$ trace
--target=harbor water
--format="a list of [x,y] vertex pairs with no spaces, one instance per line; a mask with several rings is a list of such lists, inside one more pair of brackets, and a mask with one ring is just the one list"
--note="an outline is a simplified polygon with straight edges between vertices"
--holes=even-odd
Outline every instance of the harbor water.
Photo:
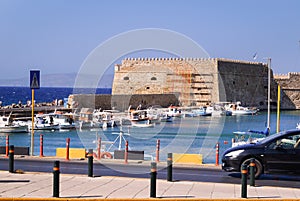
[[[59,131],[45,131],[41,132],[35,131],[34,140],[34,155],[39,155],[39,142],[40,134],[43,134],[44,142],[44,156],[55,156],[56,152],[56,148],[66,148],[66,139],[70,137],[70,148],[77,148],[94,149],[96,152],[97,144],[97,138],[100,137],[107,151],[113,152],[114,150],[119,149],[120,137],[121,139],[121,149],[124,149],[125,140],[128,140],[130,149],[135,150],[144,151],[148,160],[155,156],[157,138],[160,140],[160,159],[165,161],[168,153],[184,153],[203,154],[203,163],[215,163],[215,147],[218,142],[220,146],[220,155],[226,149],[231,147],[231,140],[234,136],[233,131],[246,131],[250,129],[255,130],[264,130],[266,124],[267,112],[260,112],[257,115],[247,116],[202,117],[184,118],[178,118],[172,122],[163,122],[152,127],[148,128],[140,128],[128,126],[115,127],[103,129]],[[300,111],[283,111],[281,114],[280,130],[294,129],[300,120]],[[10,134],[10,144],[17,146],[30,146],[31,138],[31,133],[19,133],[17,134]],[[271,134],[275,133],[276,129],[277,114],[275,112],[271,114]],[[0,142],[1,146],[5,146],[5,134],[0,134]],[[119,135],[121,131],[123,135]]]
[[[35,131],[34,140],[34,155],[39,156],[40,134],[43,134],[44,142],[44,156],[55,156],[56,152],[56,148],[66,148],[66,139],[70,137],[70,147],[75,148],[96,149],[97,145],[97,138],[101,137],[103,144],[106,144],[105,149],[111,152],[119,148],[120,138],[121,136],[121,149],[124,149],[125,140],[129,140],[129,149],[143,151],[149,160],[155,156],[157,139],[160,139],[160,160],[166,160],[167,153],[184,153],[203,154],[203,163],[215,163],[215,147],[218,142],[220,146],[220,155],[226,149],[231,147],[231,141],[234,136],[233,132],[238,131],[246,131],[250,129],[255,130],[262,131],[266,128],[267,113],[261,110],[257,115],[253,115],[219,116],[221,117],[208,116],[177,118],[172,122],[161,122],[153,127],[145,128],[140,128],[128,126],[116,127],[104,129],[82,130],[58,131],[51,131],[45,132]],[[0,101],[5,105],[16,103],[21,100],[23,103],[30,99],[31,89],[24,87],[0,87]],[[70,88],[42,88],[36,91],[37,102],[50,102],[56,99],[63,99],[75,92]],[[294,129],[300,121],[300,111],[282,111],[280,117],[280,131],[285,130]],[[10,145],[30,147],[31,141],[31,133],[20,133],[16,134],[9,134]],[[274,110],[271,114],[271,134],[276,133],[277,114]],[[0,146],[5,146],[5,140],[6,134],[0,134]],[[103,90],[96,90],[97,94],[106,93],[110,93],[108,88]],[[91,93],[83,90],[77,93]],[[120,132],[124,135],[119,136]]]

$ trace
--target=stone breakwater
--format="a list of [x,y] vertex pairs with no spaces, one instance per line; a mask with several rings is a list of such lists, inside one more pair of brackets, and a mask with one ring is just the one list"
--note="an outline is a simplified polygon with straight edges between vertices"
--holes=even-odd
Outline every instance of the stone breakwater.
[[[16,118],[31,117],[32,113],[31,115],[32,110],[31,107],[14,107],[16,108],[8,107],[4,107],[0,108],[0,114],[6,116],[10,114],[11,114],[12,118]],[[64,106],[54,106],[50,105],[52,106],[38,106],[34,108],[34,113],[36,114],[41,113],[48,114],[46,113],[51,113],[55,111],[68,112],[72,112],[72,109],[63,107]]]
[[[19,100],[18,104],[14,103],[10,105],[7,105],[3,106],[1,100],[0,102],[0,109],[5,109],[22,108],[31,108],[32,106],[31,101],[27,101],[27,103],[26,104],[22,104],[21,100],[20,102]],[[62,106],[64,105],[64,101],[62,100],[57,100],[57,99],[50,102],[45,102],[39,103],[35,103],[35,107],[42,107],[47,106],[45,107],[58,106]]]

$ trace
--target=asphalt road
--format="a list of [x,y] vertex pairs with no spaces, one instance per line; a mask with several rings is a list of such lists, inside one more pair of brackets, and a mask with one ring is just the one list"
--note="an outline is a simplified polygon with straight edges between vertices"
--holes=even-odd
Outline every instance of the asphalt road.
[[[174,165],[173,170],[173,181],[195,181],[204,182],[223,183],[240,184],[241,182],[240,173],[230,173],[222,171],[220,167],[208,166],[192,167],[182,166],[178,167]],[[93,173],[94,177],[107,176],[133,177],[136,178],[150,178],[150,163],[133,163],[125,164],[121,162],[115,163],[117,162],[109,163],[110,162],[100,163],[94,160],[93,169]],[[278,174],[271,174],[269,175],[262,175],[260,179],[255,181],[257,186],[268,186],[287,187],[300,188],[300,175]],[[14,159],[14,170],[21,170],[25,172],[45,172],[52,173],[53,169],[54,160],[18,159]],[[87,160],[79,161],[70,161],[60,160],[60,172],[64,174],[88,174],[88,167]],[[167,172],[165,163],[159,163],[157,167],[157,177],[160,179],[167,179]],[[0,158],[0,170],[8,170],[9,166],[7,158]]]

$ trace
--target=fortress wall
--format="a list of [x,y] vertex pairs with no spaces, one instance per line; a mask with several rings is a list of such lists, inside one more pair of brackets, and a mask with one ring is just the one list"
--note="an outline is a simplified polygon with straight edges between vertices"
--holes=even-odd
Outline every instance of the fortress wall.
[[[298,72],[296,73],[289,73],[286,75],[275,75],[274,78],[275,80],[280,86],[281,87],[284,98],[281,102],[281,108],[296,109],[300,109],[300,73]],[[291,107],[291,104],[294,104],[294,108]]]
[[126,111],[130,105],[134,108],[141,104],[143,107],[147,108],[151,106],[158,105],[162,107],[167,107],[171,105],[178,105],[178,99],[176,94],[157,94],[141,95],[137,94],[133,95],[115,95],[93,94],[74,94],[69,96],[69,103],[75,103],[77,108],[89,108],[106,110],[113,109],[111,108],[121,111]]
[[[255,106],[263,109],[267,109],[268,79],[268,68],[266,64],[258,62],[251,62],[218,58],[219,59],[207,58],[209,59],[191,58],[129,58],[122,60],[122,63],[115,66],[115,73],[112,91],[113,95],[152,94],[170,94],[174,93],[178,94],[179,104],[184,106],[195,105],[203,105],[225,101],[230,102],[241,101],[243,105]],[[275,110],[277,103],[277,82],[281,85],[283,89],[281,108],[286,109],[291,109],[300,108],[299,97],[299,73],[291,73],[287,75],[274,76],[276,82],[274,81],[272,71],[271,74],[271,107]]]
[[[266,107],[266,103],[268,91],[267,92],[268,80],[268,70],[267,66],[261,63],[245,62],[236,61],[234,62],[226,60],[219,60],[218,69],[220,76],[219,84],[220,88],[224,87],[223,94],[219,94],[222,96],[222,101],[227,101],[232,102],[241,101],[243,105],[253,106],[262,108]],[[270,87],[274,89],[274,86]]]
[[[154,94],[177,93],[181,94],[179,98],[183,105],[189,105],[194,101],[202,100],[202,104],[204,104],[211,101],[212,84],[217,82],[212,75],[215,74],[215,69],[216,60],[212,59],[200,59],[188,58],[184,59],[180,58],[157,58],[133,59],[131,58],[123,60],[121,65],[116,65],[113,85],[112,94]],[[207,90],[209,90],[209,95],[205,94],[202,89]],[[209,86],[208,86],[204,83],[209,83]],[[202,84],[198,83],[202,82]]]

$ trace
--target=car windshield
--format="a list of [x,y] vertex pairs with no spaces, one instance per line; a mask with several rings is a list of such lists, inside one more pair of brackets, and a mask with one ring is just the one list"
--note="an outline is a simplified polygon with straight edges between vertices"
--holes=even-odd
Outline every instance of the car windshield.
[[[283,132],[276,133],[269,136],[258,142],[256,143],[259,144],[265,144],[263,143],[269,142],[276,138],[278,138],[278,137],[283,135],[287,133],[287,131],[281,131]],[[300,134],[300,129],[299,132],[296,132],[295,135],[298,134]]]

